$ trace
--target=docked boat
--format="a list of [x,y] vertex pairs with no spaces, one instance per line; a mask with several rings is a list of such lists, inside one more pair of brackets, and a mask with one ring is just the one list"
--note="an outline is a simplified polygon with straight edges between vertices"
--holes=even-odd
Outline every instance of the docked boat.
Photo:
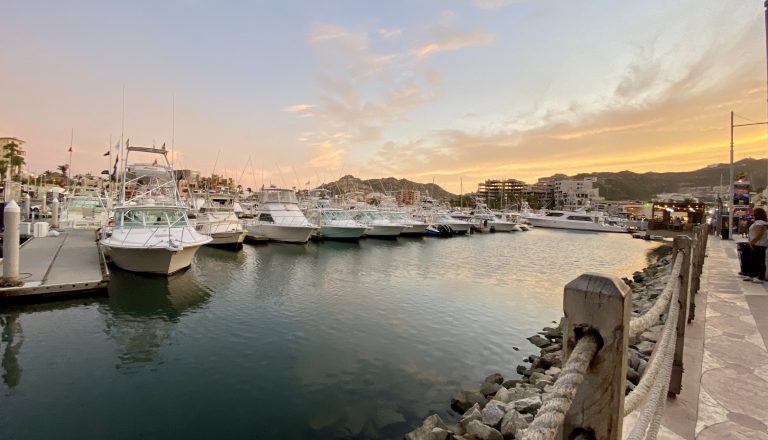
[[109,218],[109,203],[108,199],[100,189],[89,187],[75,187],[71,195],[67,196],[64,201],[60,215],[60,224],[63,228],[80,229],[91,229],[95,230],[104,226]]
[[464,235],[468,233],[472,226],[472,222],[453,217],[449,214],[445,212],[432,213],[431,217],[430,224],[437,226],[441,225],[447,226],[452,230],[454,234]]
[[404,226],[404,228],[399,235],[406,236],[416,237],[425,235],[429,224],[423,221],[414,219],[404,212],[400,211],[380,211],[384,216],[394,223]]
[[625,233],[629,232],[626,227],[608,222],[601,212],[593,211],[548,211],[542,214],[525,214],[523,218],[536,227],[561,229],[582,231],[603,232]]
[[236,206],[233,196],[226,194],[207,194],[197,210],[194,223],[197,231],[202,234],[210,236],[213,240],[207,244],[211,246],[240,248],[246,235],[246,231],[241,224],[235,210]]
[[[168,275],[191,266],[193,258],[200,248],[213,240],[208,236],[198,233],[190,223],[186,213],[186,207],[181,200],[167,158],[165,149],[138,147],[127,147],[126,162],[123,171],[121,194],[110,221],[102,228],[99,242],[105,253],[114,264],[122,269],[134,272]],[[150,164],[127,165],[132,153],[150,153],[161,157],[166,165],[158,165],[157,160]]]
[[290,189],[271,188],[263,188],[259,195],[259,202],[253,219],[242,220],[249,235],[261,236],[273,241],[293,243],[305,243],[309,241],[311,235],[318,227],[307,219],[299,208],[295,192]]
[[351,213],[343,209],[326,207],[309,208],[306,213],[308,220],[313,223],[319,225],[318,236],[321,238],[337,240],[356,240],[362,237],[368,228],[361,223],[353,219]]
[[394,222],[377,210],[372,210],[367,209],[359,211],[353,210],[353,219],[363,224],[368,228],[364,236],[382,238],[397,238],[406,227],[402,224]]

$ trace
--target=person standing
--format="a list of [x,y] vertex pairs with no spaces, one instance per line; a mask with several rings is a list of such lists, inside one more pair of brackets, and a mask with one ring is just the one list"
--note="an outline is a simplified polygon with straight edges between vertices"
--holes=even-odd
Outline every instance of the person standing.
[[757,283],[763,283],[765,280],[766,264],[765,260],[766,252],[766,248],[768,248],[768,232],[765,231],[768,224],[768,216],[763,208],[756,208],[754,211],[754,221],[748,230],[749,245],[751,249],[750,257],[749,272],[745,280]]

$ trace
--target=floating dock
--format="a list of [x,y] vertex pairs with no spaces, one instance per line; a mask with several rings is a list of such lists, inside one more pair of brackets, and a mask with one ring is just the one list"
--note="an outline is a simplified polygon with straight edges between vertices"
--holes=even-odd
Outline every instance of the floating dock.
[[48,297],[56,297],[82,295],[89,293],[106,292],[109,280],[109,273],[104,256],[97,244],[93,230],[66,230],[56,237],[31,238],[20,249],[19,263],[20,279],[24,284],[17,287],[0,288],[0,301],[15,299],[44,299]]

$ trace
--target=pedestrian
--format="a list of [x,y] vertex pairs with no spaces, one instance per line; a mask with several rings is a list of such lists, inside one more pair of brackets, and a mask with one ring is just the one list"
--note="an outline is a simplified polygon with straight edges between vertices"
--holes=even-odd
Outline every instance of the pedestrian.
[[749,274],[744,280],[762,284],[765,280],[766,265],[765,261],[766,251],[768,247],[768,232],[765,231],[768,224],[768,216],[763,208],[756,208],[754,211],[754,221],[749,229],[748,236],[748,242],[751,250],[749,258]]

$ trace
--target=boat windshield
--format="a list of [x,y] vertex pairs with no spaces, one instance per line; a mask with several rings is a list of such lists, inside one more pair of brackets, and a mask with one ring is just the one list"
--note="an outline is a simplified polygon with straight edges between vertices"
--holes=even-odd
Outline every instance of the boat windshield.
[[381,220],[383,217],[381,213],[373,211],[364,211],[366,212],[361,212],[355,215],[353,219],[363,221],[368,221]]
[[187,226],[187,220],[181,210],[145,209],[129,209],[122,212],[122,223],[123,227],[128,228],[158,227],[178,227]]
[[449,222],[449,223],[460,219],[453,218],[447,214],[444,214],[440,213],[442,214],[437,214],[435,215],[435,219],[440,222]]
[[262,192],[260,200],[261,203],[298,203],[295,193],[291,190],[271,190]]
[[101,208],[105,206],[101,199],[97,198],[71,198],[68,204],[68,208]]
[[346,211],[322,211],[322,218],[326,220],[351,220],[352,216]]

